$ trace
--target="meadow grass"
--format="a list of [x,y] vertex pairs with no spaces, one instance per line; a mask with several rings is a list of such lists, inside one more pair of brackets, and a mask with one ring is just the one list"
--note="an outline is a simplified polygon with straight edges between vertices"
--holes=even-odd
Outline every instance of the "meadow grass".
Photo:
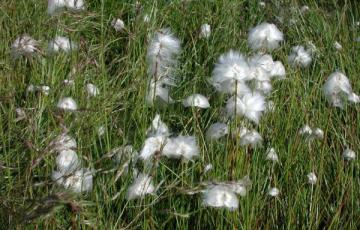
[[[46,14],[47,0],[2,0],[0,6],[0,229],[89,229],[322,229],[358,229],[360,225],[360,188],[359,161],[345,162],[340,154],[347,146],[359,153],[360,118],[358,106],[348,106],[343,110],[333,108],[326,102],[321,88],[327,77],[336,70],[344,71],[352,83],[355,92],[360,92],[360,42],[354,42],[360,35],[359,17],[360,7],[356,1],[273,1],[262,8],[257,1],[142,1],[88,0],[86,11],[79,13],[64,12],[53,17]],[[249,28],[264,21],[275,23],[285,35],[285,41],[280,48],[271,53],[275,60],[281,60],[285,65],[287,76],[286,80],[274,82],[271,98],[276,106],[275,111],[265,114],[258,127],[254,126],[264,138],[263,148],[252,150],[239,147],[232,138],[210,143],[204,140],[205,130],[213,123],[219,120],[226,98],[218,94],[208,82],[217,59],[223,53],[233,48],[247,55],[253,54],[247,43],[247,33]],[[131,173],[115,181],[116,172],[104,172],[115,167],[112,160],[100,158],[115,147],[130,144],[140,150],[146,137],[146,131],[156,113],[160,114],[163,120],[174,133],[195,135],[201,148],[200,158],[187,164],[162,158],[154,176],[155,184],[164,181],[156,195],[132,201],[125,200],[126,191],[132,180]],[[146,57],[148,42],[155,30],[169,26],[181,41],[182,49],[177,75],[180,80],[170,93],[178,102],[165,107],[145,107],[145,98],[148,79]],[[55,155],[46,153],[49,142],[66,128],[78,143],[77,152],[86,166],[96,169],[92,193],[80,195],[70,194],[52,183],[50,176],[55,167]],[[202,182],[214,180],[222,181],[239,179],[248,174],[253,182],[250,192],[240,199],[240,208],[233,212],[203,207],[200,193],[192,196],[183,191],[194,189]],[[15,38],[22,34],[28,34],[42,43],[43,54],[33,58],[12,60],[10,47]],[[286,60],[293,45],[303,44],[312,41],[318,50],[310,66],[305,69],[291,67]],[[47,42],[57,34],[67,36],[79,43],[79,50],[70,54],[46,55]],[[211,108],[199,111],[182,107],[180,100],[194,93],[200,93],[210,97]],[[325,139],[308,143],[298,135],[298,130],[305,124],[322,128],[325,133]],[[56,108],[56,103],[63,96],[72,96],[81,108],[76,113],[63,113]],[[29,84],[51,86],[50,95],[25,93]],[[272,163],[265,160],[266,147],[277,149],[280,163]],[[211,24],[212,33],[209,39],[199,39],[199,27],[204,23]],[[100,96],[87,98],[85,84],[91,82],[100,88]],[[111,21],[115,16],[124,19],[126,31],[116,32],[111,26]],[[314,185],[308,185],[306,175],[312,171],[316,173],[319,181]],[[16,122],[15,110],[20,106],[27,114],[26,119]],[[272,198],[267,193],[269,188],[274,186],[280,189],[280,197]],[[75,81],[75,86],[64,86],[63,81],[71,76]],[[105,135],[99,136],[96,131],[101,125],[106,127]],[[203,175],[203,169],[210,162],[215,168]],[[338,40],[344,48],[339,52],[332,46]],[[299,8],[306,4],[310,10],[301,14]],[[150,21],[144,24],[143,17],[150,14]],[[239,119],[230,125],[234,127],[243,120]],[[34,161],[44,155],[35,167]]]

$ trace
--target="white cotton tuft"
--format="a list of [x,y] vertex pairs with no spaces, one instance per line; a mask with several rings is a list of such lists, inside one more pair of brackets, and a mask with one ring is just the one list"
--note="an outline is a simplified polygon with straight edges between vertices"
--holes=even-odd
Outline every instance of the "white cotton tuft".
[[352,103],[356,104],[360,102],[360,98],[357,94],[353,93],[352,92],[349,96],[348,94],[348,101]]
[[164,104],[173,103],[173,99],[169,96],[169,91],[168,86],[167,86],[163,84],[159,81],[157,82],[152,79],[151,79],[149,84],[148,87],[146,98],[146,101],[147,105],[152,106],[153,106],[155,102],[166,103]]
[[244,95],[252,92],[252,91],[246,83],[245,85],[245,82],[238,81],[231,79],[230,80],[226,80],[221,82],[212,82],[212,80],[210,80],[210,82],[218,92],[231,95],[235,94],[239,96],[240,97]]
[[85,10],[85,4],[84,0],[65,0],[65,6],[69,9],[75,11]]
[[274,187],[272,188],[270,188],[268,192],[269,195],[273,197],[277,197],[280,193],[280,190],[278,188]]
[[169,29],[163,29],[155,33],[152,39],[148,48],[147,55],[148,67],[149,65],[148,72],[149,76],[154,78],[155,81],[167,84],[174,84],[173,69],[175,68],[177,61],[177,57],[180,52],[180,43],[179,39],[174,36]]
[[213,124],[207,129],[206,134],[206,139],[210,141],[211,140],[217,140],[228,134],[229,130],[228,129],[228,125],[224,123],[220,123],[218,122]]
[[53,15],[54,14],[60,9],[65,7],[66,6],[65,1],[66,0],[48,0],[48,6],[47,11],[49,15]]
[[186,160],[193,160],[193,158],[195,158],[199,156],[199,152],[200,152],[196,139],[194,136],[185,136],[179,135],[179,136],[172,138],[170,138],[164,147],[162,153],[165,156],[169,158],[173,158],[177,159],[182,158]]
[[70,136],[66,134],[62,134],[58,136],[55,139],[50,142],[49,147],[52,148],[50,149],[59,153],[63,151],[74,150],[77,148],[77,144],[75,139]]
[[76,171],[72,174],[68,176],[63,175],[61,172],[55,171],[52,174],[52,180],[58,184],[59,185],[61,185],[67,189],[69,189],[76,193],[89,192],[91,192],[93,185],[93,170],[83,168]]
[[58,169],[63,175],[67,175],[72,173],[80,167],[80,161],[75,151],[68,149],[70,150],[62,150],[58,155],[56,158],[56,164]]
[[276,77],[278,79],[285,79],[286,73],[286,71],[284,65],[279,61],[275,61],[272,69],[270,73],[271,78],[272,77]]
[[115,30],[116,31],[118,32],[124,30],[125,28],[125,26],[124,21],[119,18],[115,18],[117,19],[113,19],[111,23],[112,26]]
[[279,43],[283,41],[284,39],[283,33],[273,24],[270,24],[265,22],[255,27],[250,29],[248,37],[248,43],[252,50],[266,49],[270,51],[275,49],[279,47]]
[[316,184],[317,180],[317,177],[315,173],[314,172],[310,172],[307,176],[308,180],[308,183],[312,185]]
[[272,86],[270,81],[257,81],[256,80],[254,89],[258,92],[262,93],[262,94],[266,95],[270,94],[272,90]]
[[156,114],[153,120],[151,125],[148,129],[146,133],[148,137],[163,136],[169,136],[170,134],[169,128],[168,127],[161,119],[159,114]]
[[156,136],[152,137],[149,137],[146,139],[144,144],[140,152],[139,158],[144,161],[148,160],[156,154],[161,152],[164,147],[168,141],[168,138],[164,136]]
[[225,108],[229,117],[234,117],[235,115],[242,116],[243,116],[256,123],[256,124],[259,123],[260,118],[263,112],[266,108],[266,102],[264,96],[257,92],[253,92],[255,93],[246,94],[240,98],[235,96],[234,96],[229,99],[228,100]]
[[55,39],[49,42],[48,48],[50,52],[55,53],[62,51],[66,52],[64,53],[68,53],[71,51],[77,49],[77,45],[68,38],[66,37],[60,36],[56,36]]
[[351,161],[356,159],[356,153],[352,150],[348,148],[344,150],[342,156],[343,154],[343,158],[348,161]]
[[97,128],[97,132],[98,136],[103,136],[106,132],[106,127],[102,125]]
[[145,23],[149,23],[151,18],[150,17],[148,14],[145,14],[143,18],[143,20]]
[[204,167],[203,172],[204,174],[212,170],[213,169],[213,165],[212,164],[208,164]]
[[148,194],[152,194],[155,192],[155,188],[152,181],[152,177],[148,175],[140,173],[135,179],[132,184],[128,189],[126,196],[127,200],[131,200],[144,197],[144,196]]
[[232,211],[238,209],[239,203],[238,199],[235,193],[230,190],[226,187],[224,186],[219,185],[215,186],[211,186],[204,191],[203,198],[203,205],[206,206],[218,208],[226,208]]
[[15,40],[11,46],[11,52],[12,56],[14,59],[24,56],[28,57],[39,51],[39,42],[27,35],[22,35],[15,39]]
[[312,60],[311,53],[312,52],[305,50],[306,49],[302,46],[296,46],[294,47],[293,47],[291,52],[289,56],[288,55],[288,60],[291,65],[295,66],[308,67]]
[[240,145],[243,146],[250,146],[253,148],[255,148],[262,145],[263,138],[261,136],[257,131],[253,130],[248,130],[247,128],[243,127],[244,128],[240,128],[237,132],[237,135],[236,135],[240,140]]
[[70,97],[66,97],[61,99],[60,99],[57,105],[58,108],[66,111],[76,111],[77,109],[77,104],[74,99],[73,99]]
[[335,41],[334,44],[334,48],[339,51],[341,51],[343,47],[342,46],[339,42]]
[[301,13],[305,13],[305,12],[309,11],[310,8],[306,5],[305,5],[301,7],[300,10]]
[[94,97],[98,95],[99,95],[100,92],[99,91],[98,87],[95,85],[91,83],[87,83],[89,84],[86,84],[86,91],[89,97]]
[[317,139],[320,140],[324,138],[324,131],[322,129],[318,128],[311,128],[310,126],[306,125],[305,125],[299,130],[299,134],[306,138],[306,139],[310,141],[313,140]]
[[343,108],[345,102],[348,101],[357,103],[359,99],[356,94],[353,93],[351,85],[349,80],[343,73],[339,72],[333,72],[328,78],[325,83],[323,87],[323,91],[328,101],[335,107]]
[[45,85],[41,86],[35,86],[31,84],[27,87],[26,91],[29,92],[40,92],[45,95],[49,95],[50,91],[50,87]]
[[184,107],[192,107],[205,108],[209,108],[210,106],[208,99],[204,96],[200,94],[194,94],[192,95],[191,95],[185,99],[184,98],[183,103]]
[[274,148],[271,148],[267,150],[266,155],[266,160],[272,161],[274,162],[278,162],[279,159],[277,154]]
[[200,38],[209,38],[211,34],[211,26],[208,24],[203,24],[200,29]]
[[251,80],[250,69],[248,64],[244,56],[236,51],[230,50],[229,52],[224,54],[219,57],[218,61],[215,66],[210,81],[213,85],[221,84],[225,81],[232,80],[240,81],[241,82]]

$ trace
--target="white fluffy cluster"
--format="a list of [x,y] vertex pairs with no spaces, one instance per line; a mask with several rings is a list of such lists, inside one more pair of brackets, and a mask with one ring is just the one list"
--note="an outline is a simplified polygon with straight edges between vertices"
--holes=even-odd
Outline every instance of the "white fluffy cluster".
[[68,38],[66,37],[60,36],[56,36],[53,40],[49,42],[48,47],[49,52],[53,53],[57,53],[61,51],[67,53],[73,50],[77,49],[77,45]]
[[92,190],[92,176],[93,172],[89,169],[81,168],[81,162],[76,153],[75,150],[77,146],[75,139],[65,134],[61,134],[54,139],[50,144],[50,148],[57,153],[56,162],[57,170],[53,171],[52,176],[52,180],[58,184],[77,193],[88,192]]
[[47,8],[48,14],[53,15],[63,8],[67,8],[74,11],[84,10],[85,8],[85,4],[84,0],[48,0],[48,10]]
[[353,92],[349,79],[342,73],[340,72],[333,72],[328,78],[323,87],[323,91],[328,101],[335,107],[343,108],[346,102],[355,103],[355,104],[360,102],[360,99],[358,95]]
[[356,159],[356,154],[352,149],[348,148],[344,150],[342,156],[343,154],[344,159],[348,161],[351,161]]
[[322,129],[318,128],[313,128],[309,127],[311,126],[305,125],[299,130],[299,134],[303,136],[308,140],[313,140],[317,139],[320,140],[324,138],[324,133]]
[[250,187],[252,182],[248,176],[245,176],[244,178],[238,181],[225,182],[215,183],[209,183],[206,188],[203,192],[203,205],[216,208],[226,208],[232,211],[238,209],[239,201],[236,195],[245,196]]
[[152,194],[155,192],[155,188],[153,183],[152,181],[152,177],[148,175],[140,173],[140,174],[137,175],[132,184],[128,189],[127,192],[126,196],[127,200],[131,200],[143,197],[148,194]]
[[228,125],[223,123],[217,122],[216,122],[209,127],[206,132],[206,139],[210,141],[211,140],[217,140],[223,137],[229,133]]
[[279,47],[279,43],[283,41],[284,40],[284,36],[282,32],[276,27],[276,25],[265,22],[264,22],[255,27],[250,29],[248,37],[248,42],[251,48],[251,49],[256,50],[262,49],[271,50],[275,49]]
[[279,61],[274,61],[270,54],[258,54],[248,58],[237,52],[232,50],[229,51],[229,52],[220,56],[214,68],[210,82],[215,88],[218,91],[231,96],[226,103],[225,111],[229,117],[243,116],[256,123],[259,123],[261,116],[266,109],[267,103],[265,98],[272,90],[271,80],[274,78],[281,79],[285,78],[286,73],[283,64]]
[[307,67],[311,63],[312,59],[311,55],[312,51],[311,50],[307,50],[303,47],[305,46],[294,46],[288,58],[289,63],[294,66]]
[[73,98],[69,97],[65,97],[60,99],[57,105],[57,109],[58,108],[65,111],[76,111],[77,109],[77,104]]
[[111,24],[112,26],[115,30],[116,31],[118,32],[123,30],[125,29],[125,25],[124,21],[119,18],[116,18],[112,20]]
[[203,24],[200,29],[200,38],[209,38],[211,34],[211,26],[208,24]]
[[204,96],[200,94],[194,94],[192,95],[191,95],[185,99],[184,98],[183,103],[184,107],[191,107],[204,108],[209,108],[210,106],[208,99]]
[[23,35],[15,39],[15,40],[11,46],[11,52],[14,59],[18,58],[22,56],[24,56],[28,57],[39,51],[39,42],[27,35]]
[[146,99],[147,104],[152,106],[159,98],[161,102],[168,103],[172,103],[172,99],[169,95],[169,87],[176,85],[175,79],[174,72],[177,62],[177,57],[181,49],[180,45],[180,41],[173,35],[169,29],[163,29],[157,32],[156,32],[149,45],[147,53],[148,69],[148,74],[150,78],[149,83]]
[[37,92],[39,92],[45,95],[49,95],[50,91],[50,87],[45,85],[40,86],[36,86],[31,84],[27,87],[26,91],[30,93]]
[[271,148],[267,150],[266,153],[266,160],[272,161],[273,162],[277,162],[279,159],[277,154],[274,148]]
[[234,136],[236,137],[234,138],[239,138],[240,144],[242,146],[249,146],[253,148],[254,148],[258,147],[262,145],[263,138],[261,136],[258,132],[254,130],[250,130],[245,127],[241,127],[243,128],[238,129]]
[[268,194],[273,197],[275,197],[279,196],[280,192],[280,190],[278,188],[274,187],[273,187],[269,189]]
[[317,180],[317,177],[315,173],[314,172],[310,172],[307,176],[308,180],[308,183],[312,185],[316,184]]
[[94,97],[98,95],[99,95],[100,92],[97,86],[91,83],[87,83],[89,84],[86,84],[86,91],[89,97]]
[[139,158],[143,160],[148,160],[152,158],[156,154],[170,158],[174,158],[188,160],[198,157],[199,153],[199,148],[197,144],[196,138],[193,136],[185,136],[181,135],[174,137],[169,137],[170,133],[168,128],[166,124],[162,122],[159,115],[156,115],[150,127],[147,132],[148,137],[145,141],[143,147],[140,152]]

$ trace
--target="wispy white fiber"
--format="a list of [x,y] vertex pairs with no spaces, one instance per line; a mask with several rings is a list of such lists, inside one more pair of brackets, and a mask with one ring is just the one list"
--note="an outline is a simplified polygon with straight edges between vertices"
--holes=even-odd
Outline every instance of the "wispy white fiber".
[[211,34],[211,26],[208,24],[203,24],[200,29],[200,38],[209,38]]
[[65,97],[60,99],[57,105],[58,108],[66,111],[76,111],[77,109],[77,104],[73,98],[69,97]]
[[272,188],[270,188],[268,192],[269,195],[273,197],[277,197],[280,193],[280,190],[278,188],[274,187]]
[[206,206],[217,208],[226,208],[234,212],[237,208],[238,210],[239,203],[238,199],[236,195],[236,194],[226,187],[221,185],[216,185],[218,186],[211,186],[203,192],[203,205]]
[[356,154],[352,149],[348,148],[344,150],[342,156],[343,154],[343,158],[348,161],[351,161],[356,159]]
[[162,153],[165,156],[169,158],[173,158],[177,159],[182,158],[186,160],[192,160],[197,157],[199,156],[199,152],[200,152],[196,139],[194,136],[187,136],[179,135],[179,136],[172,138],[170,138],[164,147]]
[[314,172],[310,172],[307,176],[308,180],[308,183],[312,185],[316,184],[317,180],[317,177],[315,173]]
[[311,52],[307,50],[302,46],[294,46],[288,58],[289,63],[295,66],[308,67],[312,60],[311,53]]
[[173,103],[173,99],[170,97],[169,92],[169,86],[168,86],[164,84],[160,82],[162,81],[156,81],[153,79],[151,79],[149,84],[146,96],[146,99],[147,105],[152,106],[153,106],[155,102],[166,103],[164,104]]
[[312,128],[306,124],[299,130],[299,134],[306,138],[308,140],[313,140],[317,139],[320,140],[324,138],[324,131],[322,129],[318,128]]
[[156,114],[152,122],[150,127],[148,128],[147,133],[146,131],[148,137],[163,136],[169,136],[170,134],[169,128],[168,127],[161,119],[160,115],[158,114]]
[[68,175],[72,173],[80,167],[80,163],[81,163],[75,151],[74,151],[70,149],[66,150],[62,150],[58,155],[56,158],[56,164],[59,171],[60,172],[64,175]]
[[94,97],[98,95],[99,95],[100,92],[97,86],[91,83],[87,83],[89,84],[86,84],[86,91],[89,97]]
[[22,56],[27,56],[27,57],[31,56],[35,53],[39,51],[39,42],[27,35],[22,35],[15,39],[15,40],[11,46],[11,53],[13,58],[18,58]]
[[83,168],[76,171],[72,174],[68,176],[64,176],[61,172],[55,171],[52,174],[52,180],[58,184],[59,185],[61,185],[67,189],[69,189],[76,193],[88,192],[92,192],[91,191],[93,187],[93,171],[89,169]]
[[241,116],[243,116],[256,123],[259,123],[259,121],[263,112],[266,108],[266,102],[264,96],[257,92],[255,92],[250,94],[246,94],[240,98],[235,96],[231,97],[227,102],[226,107],[225,106],[228,116],[233,117],[236,115]]
[[335,41],[334,44],[334,48],[339,51],[341,51],[343,47],[342,46],[338,41]]
[[278,162],[279,159],[277,154],[274,148],[271,148],[267,150],[266,153],[266,160],[272,161],[274,162]]
[[77,148],[77,144],[75,139],[70,136],[66,134],[63,134],[59,135],[51,141],[49,145],[50,149],[56,152],[60,153],[61,151],[74,150]]
[[154,155],[158,153],[159,155],[162,151],[162,150],[167,143],[168,142],[168,138],[164,136],[155,136],[153,137],[149,137],[146,139],[144,144],[140,152],[139,159],[146,161],[153,157]]
[[45,95],[49,95],[50,91],[50,87],[45,85],[41,86],[36,86],[31,84],[29,85],[28,86],[26,90],[28,92],[40,92]]
[[60,10],[64,8],[68,8],[70,10],[77,11],[84,10],[85,8],[85,4],[84,0],[48,0],[48,8],[47,10],[49,15],[53,15]]
[[118,32],[123,30],[125,29],[125,25],[124,21],[119,18],[116,18],[112,20],[111,24],[112,26],[115,30],[116,31]]
[[50,52],[55,53],[62,51],[66,53],[67,53],[73,50],[77,49],[77,45],[68,38],[66,37],[61,36],[57,36],[53,39],[55,40],[50,41],[48,45],[48,48]]
[[242,127],[237,131],[236,136],[237,137],[240,139],[240,145],[243,146],[250,146],[253,148],[255,148],[262,145],[263,138],[261,136],[258,132],[254,130],[250,130],[244,127]]
[[228,125],[224,123],[217,122],[213,124],[207,129],[206,136],[205,134],[207,140],[217,140],[228,134],[229,130],[228,129]]
[[268,22],[264,22],[255,27],[250,29],[248,37],[248,41],[249,45],[253,50],[266,49],[270,51],[275,49],[279,47],[279,43],[283,41],[284,39],[283,33],[275,26],[277,25],[266,23]]
[[339,72],[333,72],[328,78],[325,83],[323,87],[323,91],[328,101],[335,107],[343,108],[346,101],[348,101],[354,103],[359,103],[359,96],[355,94],[352,90],[352,88],[349,80],[343,73]]
[[184,107],[193,107],[204,108],[209,108],[210,106],[208,99],[204,96],[200,94],[193,94],[184,99],[183,102]]
[[140,173],[134,180],[131,186],[128,188],[126,196],[127,200],[131,200],[144,197],[145,195],[152,194],[155,192],[155,189],[154,185],[152,181],[152,177],[148,175]]

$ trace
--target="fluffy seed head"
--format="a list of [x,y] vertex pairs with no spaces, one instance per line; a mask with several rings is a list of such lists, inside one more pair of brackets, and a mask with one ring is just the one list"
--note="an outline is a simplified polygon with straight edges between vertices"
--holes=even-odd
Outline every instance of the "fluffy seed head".
[[273,197],[277,197],[280,193],[280,190],[278,188],[274,187],[272,189],[271,187],[268,193],[269,195]]
[[115,30],[116,31],[118,32],[123,30],[125,28],[125,24],[124,24],[123,20],[122,20],[119,18],[115,19],[113,19],[111,24],[112,26]]
[[209,108],[210,106],[208,99],[204,96],[200,94],[194,94],[192,95],[191,95],[185,99],[184,98],[183,103],[184,107],[192,107],[205,108]]
[[55,39],[49,42],[48,48],[51,53],[56,53],[62,51],[66,52],[64,53],[68,53],[71,51],[77,49],[77,45],[73,42],[71,42],[69,38],[61,36],[56,36]]
[[11,46],[11,53],[13,58],[18,58],[22,56],[24,56],[28,57],[39,51],[39,45],[38,41],[27,35],[22,35],[15,40]]
[[66,111],[76,111],[77,109],[77,104],[74,99],[73,99],[70,97],[66,97],[61,99],[60,99],[57,105],[58,108]]
[[91,83],[87,83],[89,84],[86,84],[86,91],[89,97],[94,97],[98,95],[99,94],[99,90],[97,86]]
[[200,38],[209,38],[211,34],[211,26],[208,24],[203,24],[200,29]]
[[312,52],[305,50],[306,49],[302,46],[296,46],[292,48],[292,51],[288,57],[288,62],[294,66],[308,67],[312,60],[311,53]]
[[308,180],[308,183],[312,185],[316,184],[317,180],[317,177],[315,173],[314,172],[310,172],[307,176]]
[[356,158],[356,153],[352,150],[348,148],[343,151],[343,156],[345,160],[350,161],[355,160]]
[[72,173],[76,170],[77,170],[80,165],[80,161],[75,151],[69,149],[67,150],[62,150],[58,155],[56,159],[56,164],[59,171],[60,172],[64,175],[67,175]]
[[206,132],[206,139],[209,140],[217,140],[224,136],[228,134],[228,125],[226,124],[217,122],[211,125]]
[[219,185],[215,186],[211,186],[204,191],[203,196],[203,205],[205,206],[219,208],[226,208],[232,211],[238,209],[239,202],[237,197],[235,193],[230,190],[226,187],[224,186]]
[[279,47],[279,43],[283,41],[284,39],[283,33],[273,24],[270,24],[265,22],[255,27],[250,29],[249,33],[248,40],[249,45],[253,50],[266,49],[270,51]]
[[344,104],[348,99],[349,101],[349,96],[350,94],[350,99],[352,98],[352,94],[353,94],[351,85],[349,80],[343,73],[339,72],[333,72],[328,78],[325,83],[323,87],[323,91],[328,101],[335,107],[343,108]]
[[182,158],[186,160],[191,160],[194,158],[198,157],[200,151],[195,137],[193,136],[184,136],[180,135],[176,137],[169,139],[165,146],[164,147],[162,153],[163,155],[169,158],[178,158],[176,159]]
[[152,181],[152,177],[148,175],[140,173],[135,179],[132,184],[128,189],[126,196],[127,200],[131,200],[143,197],[148,194],[151,194],[155,192],[155,188]]

